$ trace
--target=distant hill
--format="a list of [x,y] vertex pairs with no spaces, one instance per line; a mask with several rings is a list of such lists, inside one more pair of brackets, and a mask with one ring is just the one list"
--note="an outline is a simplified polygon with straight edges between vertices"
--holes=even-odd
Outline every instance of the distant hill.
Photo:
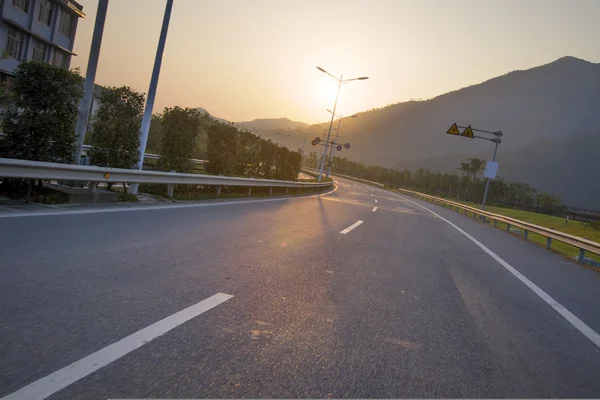
[[[493,144],[485,140],[463,138],[444,134],[453,122],[491,131],[502,130],[504,134],[498,157],[500,164],[499,174],[511,180],[523,181],[561,196],[570,205],[599,209],[600,170],[596,161],[600,156],[600,65],[572,57],[565,57],[548,64],[522,71],[515,71],[487,81],[423,101],[410,101],[360,113],[358,118],[343,121],[340,133],[344,141],[351,141],[352,149],[340,155],[355,161],[399,168],[427,167],[436,170],[455,170],[461,160],[475,156],[491,160]],[[578,132],[597,132],[584,135],[571,135]],[[574,185],[581,178],[581,185]],[[301,141],[297,137],[294,146]]]
[[341,134],[351,142],[356,151],[348,155],[357,161],[392,166],[401,161],[414,160],[456,153],[478,153],[489,151],[491,144],[485,141],[462,138],[444,134],[453,122],[487,130],[500,130],[504,132],[502,151],[515,149],[541,141],[558,138],[574,132],[596,132],[600,127],[600,65],[571,57],[566,57],[549,64],[523,71],[515,71],[479,84],[442,95],[426,101],[411,101],[361,113],[358,118],[343,121]]
[[206,109],[200,107],[196,107],[195,110],[196,110],[203,114],[207,114],[213,119],[222,122],[226,123],[230,123],[230,121],[220,118],[216,117],[208,112]]
[[[441,171],[455,171],[461,160],[471,157],[491,159],[493,144],[485,140],[465,138],[444,134],[453,122],[491,131],[502,130],[504,134],[499,150],[500,175],[510,180],[526,182],[537,188],[547,190],[562,197],[566,204],[573,206],[600,209],[600,169],[597,161],[600,156],[600,65],[572,57],[563,57],[551,63],[522,71],[514,71],[490,80],[423,101],[409,101],[358,113],[358,118],[343,120],[340,131],[340,141],[352,143],[349,151],[343,150],[340,156],[356,161],[390,167],[414,169],[420,167]],[[315,136],[322,136],[322,131],[317,127],[283,118],[236,122],[236,126],[246,128],[284,144],[293,149],[305,146],[306,152],[318,150],[296,130],[297,126]],[[275,131],[281,131],[285,135],[277,135]],[[329,126],[328,120],[320,125]]]
[[305,128],[310,125],[302,122],[294,121],[287,118],[275,118],[273,119],[256,119],[252,121],[236,122],[235,125],[240,128],[257,131],[266,131],[289,130],[294,130],[297,128]]

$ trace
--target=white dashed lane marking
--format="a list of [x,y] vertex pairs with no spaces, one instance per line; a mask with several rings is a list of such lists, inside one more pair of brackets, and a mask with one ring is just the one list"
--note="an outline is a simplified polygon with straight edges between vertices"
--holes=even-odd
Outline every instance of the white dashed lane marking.
[[348,233],[363,223],[364,222],[360,220],[358,221],[347,228],[339,232],[342,234],[346,234]]

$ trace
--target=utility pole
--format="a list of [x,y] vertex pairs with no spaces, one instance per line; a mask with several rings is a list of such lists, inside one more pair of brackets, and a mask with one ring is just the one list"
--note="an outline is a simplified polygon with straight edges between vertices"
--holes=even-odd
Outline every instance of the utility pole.
[[[142,170],[150,125],[158,82],[166,40],[170,19],[173,4],[173,0],[167,0],[164,16],[157,49],[154,65],[144,111],[140,134],[140,142],[138,150],[139,156],[139,160],[137,166],[137,170]],[[131,183],[129,192],[132,194],[138,194],[139,183]]]
[[76,148],[73,156],[75,164],[80,164],[85,135],[87,130],[89,116],[91,109],[93,97],[93,91],[102,39],[108,4],[108,0],[99,0],[90,50],[86,72],[86,77],[84,85],[84,93],[80,104],[78,120],[77,120],[75,133],[77,140]]

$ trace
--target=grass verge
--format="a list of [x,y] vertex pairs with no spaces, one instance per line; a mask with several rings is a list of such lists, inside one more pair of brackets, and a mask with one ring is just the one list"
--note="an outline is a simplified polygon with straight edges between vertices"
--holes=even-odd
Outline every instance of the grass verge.
[[[487,205],[485,211],[517,219],[521,221],[530,223],[591,240],[596,242],[600,242],[600,230],[581,222],[571,220],[566,224],[566,220],[560,217],[519,210]],[[571,259],[579,255],[579,248],[554,240],[553,240],[551,246],[551,250]],[[547,237],[530,232],[528,234],[528,240],[545,247],[547,242]],[[459,203],[476,208],[480,208],[481,204],[451,199],[447,200]],[[600,262],[600,256],[586,251],[586,257]],[[507,231],[507,224],[498,221],[497,228]],[[523,230],[519,228],[515,228],[520,232],[511,231],[511,234],[517,235],[523,237]],[[473,212],[467,211],[467,217],[473,218]],[[493,221],[489,224],[493,227]],[[390,189],[396,193],[397,190]]]

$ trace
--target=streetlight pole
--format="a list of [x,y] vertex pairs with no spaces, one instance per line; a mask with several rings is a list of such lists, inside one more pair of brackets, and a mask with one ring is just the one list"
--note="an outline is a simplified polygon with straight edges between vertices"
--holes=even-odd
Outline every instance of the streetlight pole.
[[84,85],[84,93],[80,105],[79,114],[76,126],[76,130],[77,146],[74,153],[74,164],[80,164],[81,155],[88,124],[89,115],[92,105],[94,84],[102,39],[108,4],[108,0],[99,0],[88,62],[86,72],[86,77]]
[[[329,164],[333,163],[333,157],[335,153],[335,147],[338,143],[337,144],[342,119],[347,118],[355,118],[358,116],[356,115],[352,115],[348,117],[344,117],[343,118],[341,114],[339,115],[334,115],[339,118],[338,123],[336,134],[334,141],[335,145],[332,145],[329,158]],[[328,167],[326,177],[330,177],[331,166],[332,165],[328,165]],[[327,111],[332,113],[332,111],[328,109],[327,110]]]
[[[324,148],[323,146],[319,152],[319,157],[317,165],[315,171],[317,173],[319,172],[320,164],[321,164],[321,160],[323,157]],[[325,134],[326,128],[322,128],[319,124],[313,124],[323,130],[322,136],[323,134],[323,141],[325,138]]]
[[322,158],[318,176],[318,181],[321,181],[322,177],[326,158],[327,160],[327,155],[330,138],[332,126],[335,115],[339,93],[341,87],[343,75],[341,75],[338,81],[338,87],[335,101],[331,119],[327,137],[325,145],[324,154]]
[[[142,170],[146,146],[151,122],[152,114],[159,77],[164,49],[169,25],[172,8],[173,4],[173,0],[167,0],[165,11],[156,54],[155,61],[152,74],[144,112],[142,122],[140,134],[140,143],[138,149],[139,158],[137,166],[137,169]],[[137,194],[139,183],[134,183],[130,185],[130,194]]]
[[365,80],[369,77],[363,77],[348,79],[344,80],[342,74],[339,79],[322,68],[317,66],[317,69],[324,73],[328,75],[338,82],[338,86],[336,96],[329,128],[326,142],[325,147],[324,156],[320,166],[318,177],[318,181],[321,181],[327,153],[331,134],[332,126],[334,120],[337,103],[339,97],[339,93],[342,85],[348,82],[356,80]]
[[337,130],[336,131],[336,135],[334,140],[334,144],[332,144],[330,152],[328,167],[326,175],[327,178],[329,178],[332,164],[333,160],[333,156],[335,151],[335,147],[337,144],[341,122],[342,120],[342,116],[340,115],[339,117]]

